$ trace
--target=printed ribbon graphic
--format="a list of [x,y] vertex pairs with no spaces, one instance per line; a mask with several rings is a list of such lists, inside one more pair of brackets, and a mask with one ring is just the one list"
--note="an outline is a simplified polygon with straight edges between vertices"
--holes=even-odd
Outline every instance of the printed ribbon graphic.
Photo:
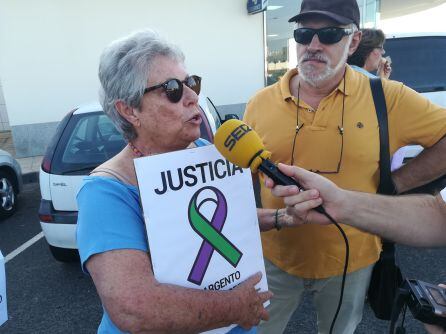
[[[193,196],[189,204],[188,217],[191,225],[195,232],[203,238],[203,242],[198,253],[193,266],[187,280],[200,286],[201,284],[214,251],[215,250],[225,258],[232,266],[236,267],[242,256],[242,252],[235,247],[221,232],[227,216],[227,203],[225,197],[219,189],[210,186],[206,186],[198,190]],[[200,212],[200,206],[209,200],[215,203],[216,207],[211,221],[207,220]],[[217,200],[210,198],[203,199],[197,206],[197,199],[199,194],[205,190],[210,190],[217,196]]]

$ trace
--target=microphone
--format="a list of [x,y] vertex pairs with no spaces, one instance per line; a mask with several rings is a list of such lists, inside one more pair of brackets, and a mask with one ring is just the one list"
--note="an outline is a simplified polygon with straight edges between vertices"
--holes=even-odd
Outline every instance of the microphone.
[[[272,179],[277,185],[295,185],[302,189],[303,188],[297,181],[281,172],[274,163],[270,160],[271,152],[267,151],[257,133],[245,123],[236,119],[230,119],[222,124],[218,129],[214,137],[214,143],[218,151],[227,159],[232,163],[243,168],[250,168],[253,173],[259,170]],[[322,206],[319,206],[314,209],[320,213],[325,214],[326,212]]]

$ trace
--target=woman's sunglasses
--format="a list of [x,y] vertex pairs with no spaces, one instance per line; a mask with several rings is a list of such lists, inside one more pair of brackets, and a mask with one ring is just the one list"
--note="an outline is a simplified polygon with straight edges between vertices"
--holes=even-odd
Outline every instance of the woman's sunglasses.
[[176,103],[180,101],[183,95],[183,84],[192,90],[198,95],[199,95],[201,88],[201,77],[196,75],[192,75],[187,77],[183,82],[178,79],[170,79],[160,84],[154,86],[148,87],[144,90],[144,94],[160,88],[163,88],[169,101],[173,103]]
[[337,43],[345,36],[349,35],[353,33],[353,29],[349,28],[331,27],[327,27],[318,29],[306,28],[299,28],[294,31],[294,38],[297,43],[301,44],[306,45],[310,44],[314,36],[317,35],[320,42],[324,44],[333,44]]

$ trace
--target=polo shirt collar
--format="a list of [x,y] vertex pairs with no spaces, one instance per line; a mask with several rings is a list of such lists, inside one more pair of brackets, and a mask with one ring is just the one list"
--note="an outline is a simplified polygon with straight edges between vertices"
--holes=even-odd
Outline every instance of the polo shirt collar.
[[[359,75],[359,73],[351,68],[348,64],[346,67],[346,71],[345,76],[341,81],[338,86],[337,89],[345,95],[348,96],[352,94],[355,90],[359,83],[358,79]],[[345,92],[344,89],[344,80],[346,81],[345,84]]]
[[[346,67],[345,79],[344,77],[339,84],[336,89],[347,96],[351,94],[354,90],[358,83],[358,73],[354,70],[348,65]],[[292,69],[287,71],[284,75],[280,81],[280,88],[283,100],[287,101],[288,100],[293,98],[290,89],[290,82],[293,77],[299,73],[296,67]],[[346,80],[346,86],[344,92],[344,80]]]
[[293,69],[287,71],[281,79],[280,82],[280,88],[283,100],[287,101],[288,100],[293,98],[293,95],[291,94],[290,87],[290,82],[293,77],[298,74],[298,72],[297,68],[293,68]]

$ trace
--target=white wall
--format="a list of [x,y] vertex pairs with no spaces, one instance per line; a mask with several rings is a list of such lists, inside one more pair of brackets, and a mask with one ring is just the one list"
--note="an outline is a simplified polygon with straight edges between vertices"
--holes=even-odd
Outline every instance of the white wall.
[[[444,33],[446,25],[444,21],[446,16],[446,3],[438,6],[406,15],[384,19],[379,22],[378,27],[384,31],[388,35],[402,33],[410,33],[414,32],[421,33]],[[428,5],[420,2],[419,6],[426,6]]]
[[149,27],[159,30],[172,41],[180,45],[186,55],[186,62],[190,73],[197,73],[203,77],[203,89],[218,105],[244,103],[257,90],[264,86],[263,14],[248,16],[246,12],[246,0],[207,1],[201,0],[129,0],[125,1],[87,0],[70,1],[50,0],[1,0],[0,21],[0,74],[11,126],[59,121],[65,113],[78,104],[97,99],[98,86],[97,71],[99,56],[103,48],[113,40],[133,31]]
[[7,115],[7,110],[3,94],[3,88],[2,90],[1,80],[0,82],[0,132],[10,130],[8,114]]

